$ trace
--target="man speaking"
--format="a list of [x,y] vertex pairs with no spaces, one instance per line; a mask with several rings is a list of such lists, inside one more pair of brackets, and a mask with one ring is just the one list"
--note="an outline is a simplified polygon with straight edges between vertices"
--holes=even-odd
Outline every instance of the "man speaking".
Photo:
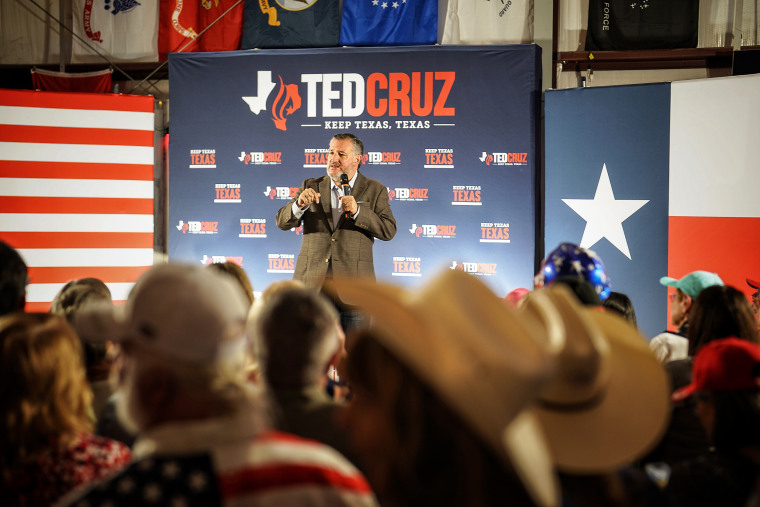
[[335,277],[361,277],[374,279],[373,246],[375,238],[385,241],[391,240],[396,232],[396,223],[391,210],[386,186],[377,181],[366,177],[358,172],[364,151],[363,142],[351,133],[341,133],[333,136],[330,142],[327,159],[326,176],[306,179],[293,199],[278,211],[276,217],[277,226],[283,230],[288,230],[303,222],[303,239],[293,278],[302,281],[309,287],[321,288],[325,279]]

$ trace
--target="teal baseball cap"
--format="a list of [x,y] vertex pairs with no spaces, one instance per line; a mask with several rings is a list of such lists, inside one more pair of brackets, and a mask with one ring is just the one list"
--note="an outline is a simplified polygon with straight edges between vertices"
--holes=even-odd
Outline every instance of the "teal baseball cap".
[[674,287],[679,289],[693,298],[696,298],[701,291],[708,287],[717,285],[720,286],[725,285],[720,277],[715,273],[704,271],[695,271],[686,275],[680,279],[676,279],[671,277],[661,277],[659,281],[661,285]]

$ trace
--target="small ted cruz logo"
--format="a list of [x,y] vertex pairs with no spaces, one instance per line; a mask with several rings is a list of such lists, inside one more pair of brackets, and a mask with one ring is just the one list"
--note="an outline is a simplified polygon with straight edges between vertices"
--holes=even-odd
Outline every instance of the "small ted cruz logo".
[[241,151],[240,157],[237,157],[239,161],[246,165],[282,165],[282,152],[249,152]]
[[226,263],[227,262],[231,262],[243,267],[243,256],[233,256],[215,255],[209,256],[204,254],[200,261],[201,264],[205,265]]
[[454,260],[449,269],[456,270],[460,270],[470,274],[482,276],[492,276],[497,274],[497,263],[475,262],[462,262]]
[[419,225],[413,223],[409,231],[417,237],[432,238],[439,238],[450,239],[456,237],[456,225],[431,225],[427,224]]
[[179,220],[178,225],[175,227],[183,234],[198,234],[203,235],[214,234],[218,234],[218,221],[187,221]]
[[272,200],[276,199],[279,200],[289,200],[293,198],[297,193],[300,187],[272,187],[268,185],[263,192],[264,195],[268,197]]
[[409,201],[413,202],[428,201],[429,188],[407,188],[395,187],[397,188],[388,189],[389,196],[389,200],[394,201]]
[[496,152],[488,153],[484,151],[477,159],[489,166],[493,165],[496,166],[523,166],[527,165],[527,152]]

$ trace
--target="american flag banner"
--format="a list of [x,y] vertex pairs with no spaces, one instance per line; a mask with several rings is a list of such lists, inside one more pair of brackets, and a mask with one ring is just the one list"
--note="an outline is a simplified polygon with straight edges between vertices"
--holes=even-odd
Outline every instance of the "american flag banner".
[[18,250],[29,268],[30,283],[27,289],[27,311],[48,311],[50,303],[63,285],[70,280],[86,277],[100,278],[109,286],[115,302],[124,301],[134,283],[153,263],[154,216],[153,212],[154,120],[153,97],[103,94],[40,92],[9,90],[0,90],[0,239]]

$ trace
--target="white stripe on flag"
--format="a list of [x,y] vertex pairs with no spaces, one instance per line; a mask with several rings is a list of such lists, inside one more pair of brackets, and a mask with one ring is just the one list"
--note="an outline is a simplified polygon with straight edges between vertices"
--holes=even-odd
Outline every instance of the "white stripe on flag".
[[0,213],[0,231],[19,232],[46,232],[50,231],[63,232],[101,232],[105,233],[112,232],[131,232],[152,233],[154,229],[153,215],[119,214],[28,214]]
[[[51,302],[66,283],[45,283],[35,284],[33,283],[27,286],[26,297],[27,302],[35,303],[42,302]],[[106,283],[110,291],[113,301],[123,301],[127,299],[129,293],[134,285],[134,283]]]
[[758,193],[760,186],[760,171],[758,167],[757,142],[758,138],[757,127],[760,116],[760,74],[744,76],[678,81],[671,83],[669,215],[693,217],[760,217]]
[[111,129],[117,135],[117,129],[154,131],[154,114],[145,112],[91,110],[56,108],[0,106],[0,123],[11,125],[18,125],[52,127],[93,128]]
[[152,165],[154,161],[154,147],[102,145],[98,145],[39,143],[0,142],[0,152],[3,160],[18,161],[65,162],[90,163],[102,163],[117,164],[122,163]]
[[29,267],[98,267],[129,266],[133,267],[148,266],[153,265],[153,250],[144,248],[52,248],[48,249],[18,249]]
[[26,197],[30,196],[41,197],[133,198],[152,199],[154,195],[153,181],[117,180],[73,179],[23,178],[0,178],[0,196],[7,196]]

